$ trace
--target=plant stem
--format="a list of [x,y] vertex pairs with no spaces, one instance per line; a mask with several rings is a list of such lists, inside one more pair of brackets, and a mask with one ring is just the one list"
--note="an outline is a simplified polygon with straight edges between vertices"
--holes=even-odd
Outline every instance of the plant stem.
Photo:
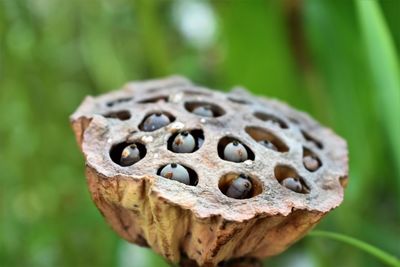
[[341,234],[331,232],[323,231],[313,231],[309,233],[309,236],[322,237],[329,238],[338,241],[346,243],[362,250],[377,258],[389,266],[400,267],[400,260],[394,256],[393,256],[382,250],[367,243],[357,239]]

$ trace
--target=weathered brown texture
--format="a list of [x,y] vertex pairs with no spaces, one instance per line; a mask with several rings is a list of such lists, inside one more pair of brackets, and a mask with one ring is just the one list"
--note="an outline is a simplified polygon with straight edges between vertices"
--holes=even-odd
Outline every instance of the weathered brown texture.
[[[265,258],[280,253],[305,234],[328,212],[339,205],[343,198],[343,188],[347,182],[348,167],[346,142],[302,112],[297,111],[277,100],[255,97],[240,88],[226,94],[194,85],[186,79],[176,76],[158,80],[129,83],[121,90],[97,97],[87,97],[70,119],[79,145],[86,159],[86,173],[92,198],[107,221],[120,236],[129,241],[144,246],[149,246],[171,262],[178,263],[183,255],[195,261],[201,266],[214,266],[223,261],[241,257]],[[219,189],[220,178],[229,173],[245,173],[253,178],[253,185],[259,189],[259,194],[249,199],[235,199],[225,196]],[[187,154],[177,154],[167,149],[167,139],[179,130],[203,129],[205,142],[197,151]],[[110,160],[110,151],[112,146],[123,142],[140,142],[145,144],[147,152],[143,159],[131,166],[123,167]],[[239,163],[225,161],[218,156],[217,148],[219,140],[224,137],[236,138],[248,146],[255,155],[255,159]],[[190,186],[158,176],[157,169],[172,162],[176,162],[192,168],[198,174],[198,185]],[[275,173],[277,166],[289,166],[308,188],[309,193],[296,193],[282,186],[278,180],[281,173]],[[147,114],[157,111],[167,112],[176,119],[167,126],[152,132],[143,132],[138,127]],[[187,111],[184,104],[192,101],[213,104],[221,108],[224,114],[215,118],[203,118]],[[288,152],[278,152],[266,148],[256,142],[261,134],[250,130],[254,128],[265,130],[279,141],[277,146],[287,146]],[[322,165],[317,171],[310,172],[303,165],[303,147],[317,155]],[[271,115],[276,118],[275,123],[268,119]]]

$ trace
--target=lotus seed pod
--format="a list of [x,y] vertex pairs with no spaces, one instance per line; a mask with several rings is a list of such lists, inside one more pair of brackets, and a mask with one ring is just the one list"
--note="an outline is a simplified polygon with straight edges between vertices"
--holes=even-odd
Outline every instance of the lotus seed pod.
[[224,151],[224,159],[229,161],[238,162],[242,162],[248,159],[248,154],[245,147],[239,142],[235,140],[235,141],[230,142],[225,148]]
[[319,163],[318,159],[313,156],[309,155],[303,158],[303,163],[306,168],[310,171],[314,171],[318,169],[320,164]]
[[277,147],[271,142],[267,140],[260,140],[262,141],[258,141],[258,143],[267,148],[275,151],[278,151]]
[[137,162],[141,159],[140,154],[140,152],[136,144],[131,144],[124,148],[121,155],[120,164],[123,166],[128,166],[133,164]]
[[[327,213],[341,204],[347,182],[348,167],[346,142],[341,138],[306,114],[276,100],[252,95],[243,89],[226,93],[198,86],[181,77],[171,77],[166,79],[127,83],[121,90],[94,97],[87,97],[70,119],[80,148],[84,156],[88,186],[93,200],[105,219],[121,237],[132,243],[149,247],[172,264],[181,264],[184,258],[201,266],[213,267],[243,257],[262,259],[282,253],[314,227]],[[189,153],[176,153],[172,145],[175,138],[186,128],[195,140],[195,149]],[[128,168],[121,160],[122,154],[137,155],[137,150],[123,152],[129,144],[136,144],[141,159]],[[307,163],[306,157],[317,154],[318,171],[312,171],[314,164]],[[272,145],[259,142],[265,140],[276,147],[276,152],[271,151]],[[187,146],[192,149],[193,143],[188,138]],[[278,128],[271,120],[280,123]]]
[[245,175],[241,174],[231,182],[226,193],[227,196],[232,198],[241,199],[246,198],[250,192],[252,188],[252,185],[248,178]]
[[285,178],[282,182],[282,185],[291,190],[299,193],[300,192],[303,190],[302,184],[298,180],[291,177],[287,177],[289,178]]
[[196,142],[193,136],[189,133],[185,131],[186,132],[179,133],[175,138],[173,141],[172,146],[172,150],[177,153],[189,153],[194,151],[196,144]]
[[156,114],[151,114],[151,115],[147,117],[143,123],[143,130],[146,131],[154,131],[167,125],[171,122],[170,121],[169,117],[162,113],[154,113]]
[[211,108],[207,106],[198,106],[192,110],[192,114],[193,113],[200,116],[207,117],[213,117],[214,115],[214,114]]

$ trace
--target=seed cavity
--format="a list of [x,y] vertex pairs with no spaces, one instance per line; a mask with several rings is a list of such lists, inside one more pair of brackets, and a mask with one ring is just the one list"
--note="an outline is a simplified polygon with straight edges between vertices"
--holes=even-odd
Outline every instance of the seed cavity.
[[168,97],[166,96],[157,96],[153,97],[141,100],[136,103],[143,104],[153,103],[162,102],[168,102]]
[[298,193],[301,193],[303,189],[301,182],[297,179],[292,177],[288,177],[284,179],[283,179],[281,183],[283,186],[289,189]]
[[129,120],[131,117],[131,115],[129,111],[125,110],[120,110],[122,111],[115,111],[107,113],[103,115],[104,117],[112,119],[116,119],[124,121],[125,120]]
[[301,130],[301,132],[305,140],[314,144],[317,148],[322,149],[323,149],[323,144],[318,140],[313,137],[305,131],[303,130]]
[[270,131],[266,129],[260,127],[254,126],[249,126],[245,128],[246,133],[251,137],[259,144],[271,150],[281,152],[287,152],[289,149],[287,145],[279,138]]
[[298,119],[292,117],[288,117],[289,121],[293,123],[294,124],[300,124],[300,121],[299,123]]
[[137,144],[132,144],[126,147],[125,147],[121,154],[120,165],[124,166],[128,166],[133,164],[137,162],[141,159],[140,154],[140,152],[136,145]]
[[247,160],[254,160],[255,156],[251,149],[247,146],[237,139],[232,137],[224,137],[219,141],[218,146],[218,152],[219,156],[221,159],[233,162],[237,162],[237,163],[246,161]]
[[113,146],[110,151],[110,157],[114,163],[124,167],[130,166],[136,163],[145,157],[146,153],[146,146],[141,143],[135,142],[137,143],[130,143],[124,142]]
[[346,175],[347,176],[343,176],[339,177],[339,181],[340,185],[344,188],[347,187],[348,181],[348,176]]
[[204,91],[198,90],[184,90],[183,93],[188,96],[211,96],[212,94],[212,93]]
[[234,103],[245,105],[250,104],[252,103],[246,100],[242,99],[241,99],[234,97],[227,97],[228,100]]
[[277,165],[274,170],[275,177],[281,185],[288,189],[297,193],[308,194],[310,191],[309,187],[306,184],[303,178],[298,175],[297,171],[293,168],[289,166],[285,165]]
[[263,121],[267,121],[277,125],[281,128],[283,129],[287,129],[288,127],[287,123],[285,122],[281,119],[274,115],[263,112],[255,112],[254,115],[257,118]]
[[171,163],[169,164],[164,166],[160,168],[157,172],[158,175],[168,179],[176,181],[184,184],[193,186],[197,185],[198,181],[197,175],[195,171],[190,168],[177,163]]
[[229,173],[223,176],[222,176],[219,182],[219,188],[222,193],[228,197],[236,199],[246,199],[254,197],[262,192],[262,187],[260,182],[257,178],[249,176],[243,173]]
[[277,147],[270,141],[265,139],[266,140],[261,140],[257,142],[266,148],[270,149],[274,151],[278,151]]
[[236,140],[234,140],[227,145],[224,150],[224,159],[229,161],[238,162],[242,162],[248,159],[248,155],[246,149],[241,143]]
[[225,114],[225,111],[220,107],[214,104],[203,102],[186,102],[184,106],[186,110],[190,112],[199,116],[206,117],[217,117],[221,116]]
[[193,113],[200,116],[207,117],[214,117],[214,113],[211,108],[211,107],[207,105],[205,106],[199,106],[193,109],[192,112]]
[[144,131],[149,132],[154,131],[163,127],[175,120],[175,118],[171,115],[167,113],[163,112],[155,112],[146,116],[139,126],[140,129]]
[[107,104],[105,104],[109,107],[112,107],[116,105],[124,103],[129,102],[134,99],[132,97],[128,97],[126,98],[121,98],[111,101],[107,102]]
[[322,165],[320,160],[316,154],[309,149],[303,147],[303,164],[305,168],[311,172],[313,172],[319,169],[321,166]]
[[197,150],[201,147],[204,142],[204,135],[202,130],[192,130],[190,131],[185,131],[179,132],[171,136],[168,141],[168,149],[176,153],[191,153]]

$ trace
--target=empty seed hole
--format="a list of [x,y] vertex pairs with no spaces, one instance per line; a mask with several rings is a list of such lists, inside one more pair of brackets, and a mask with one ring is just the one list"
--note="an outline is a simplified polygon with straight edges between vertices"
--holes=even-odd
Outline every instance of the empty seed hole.
[[279,125],[279,127],[284,129],[288,128],[288,125],[281,119],[271,114],[269,114],[262,112],[255,112],[254,115],[257,118],[263,121],[269,121],[272,123]]
[[254,126],[250,126],[245,128],[245,131],[258,143],[269,149],[281,152],[287,152],[289,149],[287,145],[279,138],[273,134],[269,131],[263,128]]
[[348,181],[348,176],[341,176],[340,178],[339,176],[339,181],[340,185],[344,188],[347,187]]
[[202,145],[204,142],[204,134],[202,130],[196,130],[189,130],[178,132],[172,135],[168,140],[167,146],[168,150],[172,151],[176,153],[192,153],[199,149]]
[[202,91],[186,90],[184,91],[183,91],[185,95],[192,96],[210,96],[211,94],[212,93]]
[[121,110],[123,111],[116,111],[107,113],[103,115],[104,117],[113,119],[126,120],[130,119],[131,115],[129,111],[125,110]]
[[168,102],[168,97],[166,96],[155,96],[157,97],[153,97],[145,99],[138,101],[139,104],[153,103],[162,102]]
[[162,177],[192,186],[196,186],[198,182],[198,177],[196,172],[192,169],[184,165],[177,163],[170,163],[159,168],[156,174]]
[[136,163],[145,157],[146,153],[146,149],[145,145],[142,144],[137,142],[135,143],[130,143],[125,142],[114,145],[111,149],[110,152],[110,157],[113,162],[123,167],[130,166]]
[[299,124],[299,121],[296,119],[291,117],[287,118],[289,119],[289,121],[295,124]]
[[169,113],[160,111],[158,112],[154,112],[147,115],[142,121],[139,125],[139,129],[143,131],[149,132],[154,131],[163,127],[164,127],[175,120],[175,117]]
[[281,185],[292,191],[299,193],[305,194],[310,192],[309,188],[306,184],[303,178],[299,176],[296,170],[291,167],[284,165],[279,165],[275,167],[274,172],[275,177]]
[[250,102],[246,100],[232,97],[227,97],[228,100],[234,103],[246,105],[246,104],[250,104]]
[[224,175],[220,178],[218,186],[221,192],[228,197],[238,199],[246,199],[251,198],[262,193],[262,187],[261,183],[258,178],[244,174],[236,173],[229,173]]
[[304,147],[303,148],[303,164],[306,169],[312,172],[316,171],[317,170],[321,167],[322,164],[318,156],[313,152],[311,150]]
[[301,132],[305,140],[309,142],[314,143],[319,149],[323,149],[323,147],[322,143],[307,133],[306,131],[302,130],[301,131]]
[[224,137],[220,139],[220,140],[217,148],[219,157],[224,160],[235,162],[242,162],[246,160],[254,160],[255,156],[253,152],[249,147],[239,140],[235,138],[231,137]]
[[214,104],[209,103],[205,102],[186,102],[184,106],[186,110],[197,115],[205,117],[217,117],[221,116],[225,114],[225,111],[220,107]]
[[118,104],[119,104],[131,101],[133,99],[130,97],[126,97],[128,98],[121,98],[111,101],[107,102],[107,104],[106,104],[108,107],[112,107]]

